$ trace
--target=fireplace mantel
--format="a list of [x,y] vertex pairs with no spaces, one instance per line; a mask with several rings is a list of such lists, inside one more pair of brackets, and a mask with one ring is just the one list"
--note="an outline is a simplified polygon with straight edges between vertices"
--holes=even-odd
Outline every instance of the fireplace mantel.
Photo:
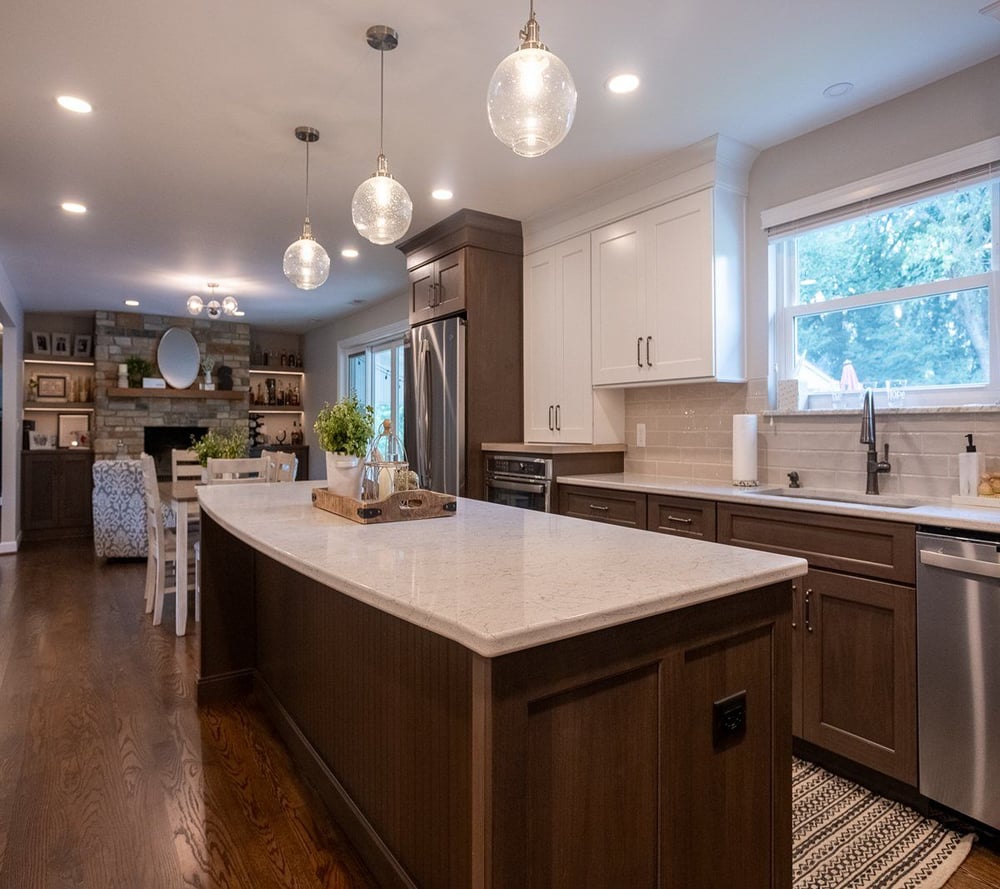
[[107,389],[108,398],[182,398],[239,400],[248,398],[247,390],[213,390],[157,388],[116,388]]

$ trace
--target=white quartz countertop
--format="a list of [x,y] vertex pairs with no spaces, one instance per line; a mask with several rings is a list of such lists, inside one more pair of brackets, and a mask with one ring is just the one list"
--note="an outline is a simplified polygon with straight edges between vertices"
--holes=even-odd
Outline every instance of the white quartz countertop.
[[[762,485],[758,488],[742,488],[717,482],[674,479],[635,473],[616,473],[558,476],[558,484],[583,486],[722,501],[880,519],[923,525],[1000,533],[1000,507],[969,507],[953,505],[950,500],[937,500],[930,498],[905,498],[890,494],[866,498],[858,492],[817,492],[845,495],[871,501],[859,503],[820,499],[808,499],[809,490],[805,487],[796,493],[807,496],[788,496],[767,494],[780,486]],[[900,499],[911,500],[920,504],[907,508],[889,505]]]
[[454,640],[483,656],[492,657],[723,597],[805,574],[805,560],[664,535],[639,533],[635,530],[460,498],[455,516],[363,526],[311,506],[311,493],[317,481],[295,483],[211,486],[199,488],[200,507],[234,536],[296,571],[379,609]]

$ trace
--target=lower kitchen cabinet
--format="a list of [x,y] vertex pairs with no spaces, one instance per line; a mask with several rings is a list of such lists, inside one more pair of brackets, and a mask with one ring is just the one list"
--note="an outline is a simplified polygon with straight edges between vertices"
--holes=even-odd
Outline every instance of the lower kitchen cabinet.
[[796,705],[800,708],[800,737],[810,742],[914,786],[917,782],[916,707],[916,617],[914,588],[814,569],[799,581],[802,615],[792,632],[800,650],[800,701],[793,701],[793,732]]
[[560,514],[680,536],[690,537],[712,541],[716,540],[716,506],[713,501],[592,487],[590,486],[560,486],[559,509]]
[[646,529],[646,495],[641,493],[583,486],[560,485],[559,494],[559,514],[640,529]]
[[22,535],[24,540],[84,536],[92,533],[92,478],[93,452],[88,450],[59,450],[55,451],[27,451],[22,453]]
[[796,581],[793,614],[793,733],[800,738],[913,786],[917,785],[916,646],[914,566],[915,528],[911,525],[781,509],[719,503],[717,527],[719,542],[805,557],[810,562],[810,573]]

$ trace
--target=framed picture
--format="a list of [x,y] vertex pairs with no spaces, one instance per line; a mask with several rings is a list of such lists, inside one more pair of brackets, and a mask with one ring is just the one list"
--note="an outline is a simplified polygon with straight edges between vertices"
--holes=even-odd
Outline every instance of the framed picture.
[[50,334],[46,332],[32,332],[32,350],[34,354],[42,354],[47,355],[51,353],[50,338]]
[[64,375],[52,375],[38,374],[36,377],[38,384],[37,398],[41,399],[44,398],[65,400],[67,396],[67,377]]
[[59,448],[90,448],[90,414],[59,414],[57,418],[57,443]]
[[73,357],[81,357],[85,358],[90,357],[92,342],[92,337],[88,334],[77,334],[74,339],[73,350]]
[[38,450],[51,449],[55,448],[55,436],[33,430],[28,432],[28,444],[29,450]]
[[53,356],[70,357],[71,338],[69,333],[51,333],[51,353]]

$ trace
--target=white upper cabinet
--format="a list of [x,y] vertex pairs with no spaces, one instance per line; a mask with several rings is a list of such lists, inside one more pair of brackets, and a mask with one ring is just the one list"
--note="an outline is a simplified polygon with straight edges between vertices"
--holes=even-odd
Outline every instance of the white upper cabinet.
[[524,304],[525,442],[604,443],[623,441],[624,429],[623,393],[594,393],[591,380],[591,274],[590,235],[584,235],[526,256],[524,262]]
[[745,381],[745,354],[742,280],[743,196],[718,188],[708,188],[592,231],[592,259],[593,385],[614,386],[701,380]]

